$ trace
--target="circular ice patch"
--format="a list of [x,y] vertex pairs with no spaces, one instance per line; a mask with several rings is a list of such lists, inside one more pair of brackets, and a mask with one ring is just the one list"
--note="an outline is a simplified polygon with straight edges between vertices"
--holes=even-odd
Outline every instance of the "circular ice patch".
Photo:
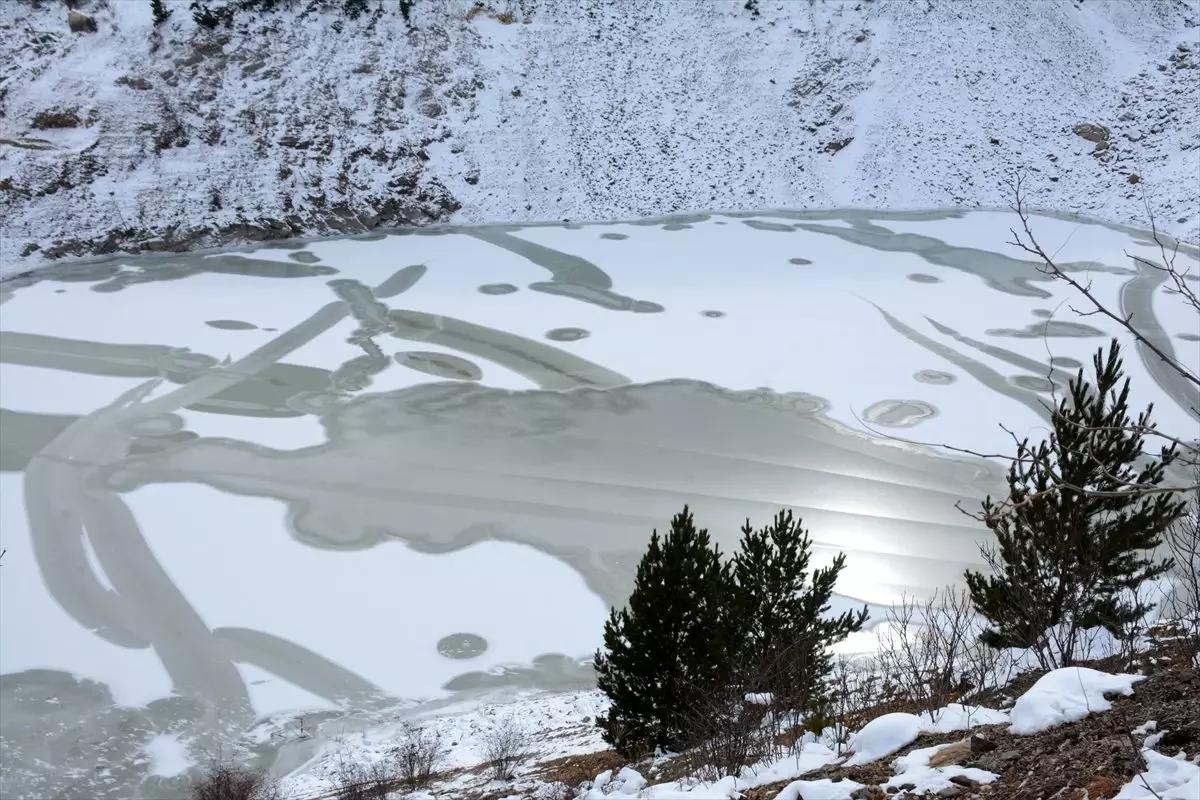
[[937,370],[927,369],[914,373],[913,377],[916,381],[932,385],[948,385],[953,383],[958,379],[953,374]]
[[864,415],[869,422],[888,427],[912,427],[937,414],[936,408],[924,401],[887,399],[874,403],[865,410]]
[[478,286],[477,291],[486,295],[505,295],[517,292],[519,288],[514,285],[507,283],[497,283],[493,284],[486,284]]
[[798,257],[794,258],[790,258],[788,263],[795,265],[811,265],[813,262],[810,260],[803,258]]
[[629,238],[629,236],[624,234],[618,233],[613,233],[604,233],[600,234],[600,238],[610,240],[624,240]]
[[1056,367],[1071,369],[1078,369],[1083,366],[1081,362],[1073,358],[1058,356],[1050,357],[1050,364]]
[[251,323],[237,320],[209,320],[204,323],[210,327],[223,330],[257,330],[257,326]]
[[553,329],[545,333],[546,338],[554,341],[565,342],[573,342],[589,337],[591,332],[581,328],[566,327]]
[[941,279],[935,276],[922,273],[912,273],[906,277],[911,281],[919,283],[932,284],[942,282]]
[[436,645],[438,653],[447,658],[459,660],[471,659],[482,655],[488,648],[487,640],[478,635],[469,633],[454,633],[440,639]]
[[726,313],[722,311],[716,310],[705,310],[701,312],[701,315],[708,318],[717,319],[725,317]]

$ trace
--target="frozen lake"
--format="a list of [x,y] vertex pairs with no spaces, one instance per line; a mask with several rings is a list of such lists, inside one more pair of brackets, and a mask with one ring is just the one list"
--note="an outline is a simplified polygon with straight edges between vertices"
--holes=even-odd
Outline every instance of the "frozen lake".
[[[394,714],[513,687],[555,689],[586,685],[608,606],[622,603],[648,536],[686,502],[729,550],[746,516],[759,524],[784,505],[801,514],[824,560],[847,551],[844,596],[877,604],[953,582],[977,559],[982,526],[955,509],[997,488],[1004,465],[954,456],[900,439],[1004,453],[1012,448],[1000,422],[1022,435],[1040,436],[1045,402],[1115,331],[1105,319],[1075,316],[1071,289],[1049,281],[1007,241],[1016,216],[997,212],[695,214],[620,224],[435,229],[220,253],[128,258],[7,280],[0,296],[0,576],[0,796],[17,797],[160,798],[179,793],[184,770],[238,739],[270,764],[280,748],[261,726],[305,711],[326,719]],[[1185,359],[1200,360],[1198,324],[1152,269],[1137,267],[1124,252],[1155,260],[1159,250],[1141,234],[1087,221],[1035,217],[1038,239],[1066,265],[1088,273],[1095,292]],[[1131,346],[1125,353],[1137,405],[1154,400],[1160,428],[1194,431],[1199,400]],[[1195,251],[1178,255],[1196,273]]]

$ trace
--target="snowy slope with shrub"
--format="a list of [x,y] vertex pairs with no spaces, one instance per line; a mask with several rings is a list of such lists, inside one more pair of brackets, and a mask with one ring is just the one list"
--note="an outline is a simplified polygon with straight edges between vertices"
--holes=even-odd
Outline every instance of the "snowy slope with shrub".
[[390,2],[356,20],[331,11],[306,11],[303,0],[273,13],[244,13],[211,33],[195,26],[183,0],[166,0],[173,16],[155,29],[147,2],[94,0],[80,4],[97,21],[96,33],[70,33],[61,3],[6,3],[0,31],[0,271],[19,271],[51,258],[123,250],[190,248],[227,242],[445,220],[472,222],[633,217],[682,210],[788,207],[869,207],[1004,206],[1012,198],[1004,183],[1013,167],[1028,167],[1033,204],[1125,222],[1145,222],[1147,200],[1161,227],[1194,240],[1200,230],[1200,154],[1197,1],[968,0],[760,2],[757,16],[737,0],[694,3],[594,0],[501,0],[473,14],[471,0],[416,1],[410,28]]

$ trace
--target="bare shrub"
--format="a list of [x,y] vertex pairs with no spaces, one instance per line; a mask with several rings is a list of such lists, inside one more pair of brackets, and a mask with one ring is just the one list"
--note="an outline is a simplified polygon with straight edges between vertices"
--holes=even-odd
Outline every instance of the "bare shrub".
[[401,785],[406,790],[412,791],[426,787],[448,754],[448,748],[440,732],[405,722],[401,730],[398,747],[394,751],[396,766]]
[[497,780],[506,781],[512,779],[518,766],[527,758],[532,744],[532,737],[526,728],[510,713],[494,722],[480,737],[479,753],[490,766],[493,777]]
[[[809,720],[809,730],[822,737],[824,743],[840,755],[846,750],[852,732],[866,722],[867,709],[879,707],[884,701],[878,662],[873,659],[857,658],[843,655],[837,658],[829,678],[830,690],[830,700],[827,714]],[[823,730],[812,730],[819,727]]]
[[265,772],[229,764],[213,763],[199,781],[192,785],[192,800],[281,800],[282,795],[278,786]]
[[933,720],[936,710],[956,698],[965,686],[960,673],[972,635],[974,614],[969,593],[962,589],[947,587],[937,591],[924,602],[906,596],[890,608],[879,631],[879,657],[883,670],[897,682],[904,695]]
[[399,772],[395,763],[389,759],[368,763],[353,759],[344,755],[335,770],[333,796],[339,800],[388,800],[388,795],[400,785]]
[[[1169,576],[1172,584],[1163,609],[1164,613],[1178,624],[1182,631],[1184,644],[1193,663],[1200,665],[1200,581],[1200,488],[1189,492],[1188,506],[1185,514],[1163,533],[1164,544],[1174,562],[1174,570]],[[1200,487],[1200,468],[1194,471],[1195,484]]]
[[685,715],[689,748],[686,758],[689,772],[702,781],[715,781],[726,775],[737,775],[742,768],[762,761],[776,752],[774,716],[770,711],[775,698],[768,694],[747,694],[746,688],[761,682],[763,669],[735,670],[738,683],[697,694],[692,706]]

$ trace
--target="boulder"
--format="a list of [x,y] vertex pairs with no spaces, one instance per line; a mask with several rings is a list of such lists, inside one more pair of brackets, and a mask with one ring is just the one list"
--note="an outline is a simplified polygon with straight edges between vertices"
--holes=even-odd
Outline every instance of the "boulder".
[[69,28],[72,33],[93,33],[97,31],[97,26],[95,20],[91,16],[75,10],[69,10],[67,19]]
[[1084,122],[1075,125],[1072,130],[1076,135],[1088,141],[1094,142],[1107,141],[1110,136],[1109,129],[1099,124]]

